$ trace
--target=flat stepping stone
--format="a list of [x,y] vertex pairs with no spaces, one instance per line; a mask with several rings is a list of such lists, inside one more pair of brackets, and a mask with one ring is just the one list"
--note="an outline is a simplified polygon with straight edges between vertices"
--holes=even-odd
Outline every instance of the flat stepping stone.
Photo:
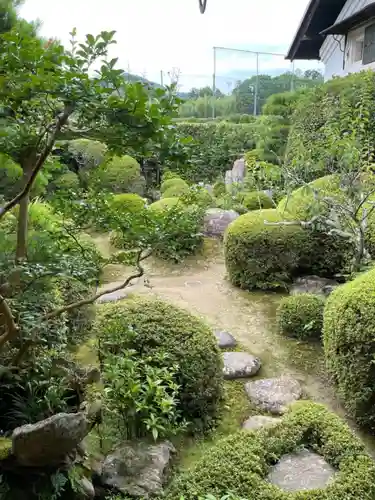
[[300,398],[302,394],[302,390],[298,381],[290,377],[284,376],[284,377],[264,379],[249,382],[245,384],[245,389],[250,401],[262,410],[278,415],[285,413],[287,406]]
[[323,457],[306,449],[304,449],[299,452],[282,456],[278,463],[272,468],[268,477],[269,482],[288,492],[294,492],[304,490],[320,489],[326,487],[331,481],[336,471],[331,465],[327,463]]
[[257,415],[250,417],[243,423],[242,428],[244,430],[250,430],[248,431],[257,430],[266,427],[271,427],[277,425],[280,421],[281,423],[281,418],[278,418],[261,415]]
[[215,332],[214,330],[214,334],[217,340],[219,348],[223,349],[227,349],[236,347],[237,343],[236,339],[232,336],[229,332],[216,330]]
[[223,355],[224,364],[223,373],[224,379],[232,379],[245,378],[250,377],[254,375],[259,371],[261,367],[261,363],[260,359],[247,353],[243,352],[224,352]]

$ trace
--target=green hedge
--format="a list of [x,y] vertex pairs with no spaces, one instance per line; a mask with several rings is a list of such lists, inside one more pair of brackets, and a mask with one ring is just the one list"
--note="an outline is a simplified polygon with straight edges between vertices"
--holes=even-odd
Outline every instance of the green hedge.
[[179,187],[188,189],[188,184],[182,179],[178,177],[172,177],[174,178],[170,178],[163,181],[160,188],[161,193],[164,194],[165,192],[166,191],[172,187]]
[[293,296],[285,297],[280,303],[277,312],[278,329],[281,334],[297,338],[301,340],[314,339],[319,339],[322,333],[323,325],[323,314],[325,302],[323,298],[314,294],[304,293]]
[[173,207],[174,207],[179,203],[179,199],[177,197],[174,197],[170,198],[164,198],[153,203],[149,206],[149,210],[164,211],[168,210]]
[[[190,470],[176,477],[166,492],[166,500],[176,500],[182,497],[186,500],[196,500],[209,494],[221,498],[230,493],[249,500],[354,500],[375,498],[375,463],[366,451],[364,446],[347,425],[337,416],[322,405],[306,401],[294,403],[289,412],[277,426],[263,429],[257,432],[241,431],[221,440],[217,445],[209,448]],[[332,481],[324,489],[295,492],[287,492],[269,483],[267,477],[269,470],[283,455],[298,451],[302,446],[310,448],[324,457],[337,471]]]
[[271,198],[265,193],[261,191],[255,191],[244,195],[242,203],[245,208],[250,211],[262,209],[267,209],[274,208],[274,204]]
[[350,415],[356,418],[359,423],[375,429],[375,366],[374,362],[375,354],[374,332],[375,322],[375,270],[373,269],[350,282],[337,288],[328,299],[324,314],[324,349],[327,365],[337,384],[339,392]]
[[177,123],[176,126],[180,134],[186,137],[191,136],[195,142],[191,146],[191,152],[193,163],[189,170],[184,169],[180,174],[184,176],[187,180],[193,183],[202,181],[213,182],[219,175],[223,175],[225,171],[232,168],[234,160],[244,153],[248,150],[253,148],[255,144],[254,128],[253,124],[237,124],[222,122],[212,122],[210,123]]
[[113,332],[118,332],[119,338],[119,344],[113,346],[114,352],[120,352],[124,349],[133,349],[141,356],[166,353],[169,355],[168,362],[172,364],[178,364],[177,382],[180,386],[179,393],[179,404],[183,417],[193,424],[194,430],[210,427],[217,415],[222,397],[223,386],[222,371],[222,358],[215,339],[210,328],[197,317],[182,309],[161,300],[137,297],[132,297],[120,303],[105,305],[101,307],[96,327],[98,333],[104,342],[107,334],[113,339]]
[[291,126],[286,149],[286,161],[288,168],[305,181],[309,181],[332,172],[339,167],[338,162],[340,142],[347,135],[348,129],[354,131],[359,149],[363,147],[366,151],[369,145],[374,153],[375,135],[374,121],[370,118],[375,115],[375,73],[370,70],[352,74],[343,78],[336,78],[304,93],[298,101],[296,108],[291,121]]
[[135,159],[126,155],[121,157],[116,156],[101,164],[98,168],[91,171],[90,176],[90,184],[99,190],[100,189],[112,191],[114,193],[126,193],[133,192],[142,195],[145,189],[145,179],[141,176],[140,165]]

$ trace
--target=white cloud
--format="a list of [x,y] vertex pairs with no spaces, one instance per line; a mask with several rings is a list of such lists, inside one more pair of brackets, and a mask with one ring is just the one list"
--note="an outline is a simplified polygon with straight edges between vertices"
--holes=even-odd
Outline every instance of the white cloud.
[[[299,24],[308,0],[290,0],[286,1],[274,0],[208,0],[206,15],[200,15],[197,0],[64,0],[27,0],[20,13],[28,20],[38,18],[43,22],[42,35],[57,37],[64,43],[68,43],[70,30],[75,26],[82,37],[87,33],[97,33],[102,30],[116,30],[117,45],[113,50],[114,55],[118,56],[120,65],[125,69],[129,66],[132,73],[144,74],[151,79],[160,80],[160,71],[168,72],[172,67],[179,67],[182,73],[182,79],[204,84],[211,79],[213,68],[212,46],[236,47],[251,50],[286,52]],[[225,74],[237,69],[253,71],[255,67],[255,59],[249,56],[240,56],[230,52],[219,52],[218,57],[218,73]],[[261,61],[264,67],[290,67],[281,56],[269,62]]]

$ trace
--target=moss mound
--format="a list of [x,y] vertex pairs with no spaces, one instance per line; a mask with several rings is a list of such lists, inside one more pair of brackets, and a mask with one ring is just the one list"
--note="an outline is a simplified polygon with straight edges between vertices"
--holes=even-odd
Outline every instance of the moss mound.
[[277,312],[278,328],[281,334],[297,338],[301,340],[310,339],[319,339],[321,335],[323,326],[323,314],[325,302],[322,297],[307,293],[284,298],[280,303]]
[[189,186],[186,183],[182,184],[179,183],[171,186],[163,192],[162,197],[162,198],[166,198],[179,197],[188,194],[190,190]]
[[193,423],[193,429],[204,429],[210,427],[216,417],[222,397],[223,386],[222,371],[222,358],[211,330],[198,318],[186,311],[164,301],[144,298],[130,298],[120,303],[103,305],[100,310],[96,328],[104,342],[118,333],[119,343],[110,347],[117,353],[124,349],[133,349],[142,356],[164,353],[168,354],[168,364],[178,364],[177,382],[180,386],[179,393],[179,407],[184,418]]
[[246,209],[250,211],[262,209],[268,209],[275,208],[272,199],[265,193],[261,191],[255,191],[247,194],[243,197],[242,204]]
[[122,194],[118,194],[113,197],[112,202],[112,207],[121,213],[135,213],[140,211],[144,208],[145,204],[144,199],[140,196],[134,193],[124,193]]
[[[245,289],[271,289],[286,288],[292,277],[299,269],[302,254],[310,254],[311,244],[308,232],[297,226],[271,225],[283,220],[277,210],[268,209],[249,212],[239,217],[228,227],[225,237],[225,258],[230,280],[235,285]],[[270,223],[270,225],[265,224],[265,220]]]
[[[195,500],[209,494],[222,499],[229,493],[248,500],[351,500],[375,498],[375,464],[366,452],[364,446],[345,423],[337,416],[329,411],[322,405],[306,401],[294,403],[289,412],[277,426],[263,429],[257,432],[240,431],[222,440],[215,446],[208,450],[192,469],[179,476],[173,481],[166,494],[167,500],[174,500],[182,497],[186,500]],[[283,455],[297,451],[303,445],[322,455],[338,472],[324,490],[313,490],[294,492],[287,492],[267,482],[267,476],[270,469]]]
[[[313,214],[322,213],[328,208],[319,198],[326,196],[335,197],[339,198],[341,194],[340,189],[340,180],[338,175],[329,175],[317,179],[311,182],[306,186],[302,186],[294,191],[288,196],[283,198],[279,203],[277,208],[284,218],[300,220],[310,220]],[[315,199],[314,194],[315,192],[319,193],[318,199]]]
[[185,189],[185,191],[189,188],[188,184],[182,179],[178,177],[173,177],[166,180],[161,184],[161,188],[160,189],[162,194],[163,194],[172,187],[176,189],[179,187],[183,190]]
[[375,321],[375,268],[350,282],[337,288],[328,298],[324,314],[324,326],[323,331],[324,349],[327,365],[337,384],[339,392],[349,413],[361,424],[375,430],[375,366],[374,362],[375,354],[374,329]]
[[170,209],[174,207],[179,203],[181,204],[181,203],[178,198],[173,197],[171,198],[164,198],[153,203],[149,206],[150,210],[161,211],[165,211]]

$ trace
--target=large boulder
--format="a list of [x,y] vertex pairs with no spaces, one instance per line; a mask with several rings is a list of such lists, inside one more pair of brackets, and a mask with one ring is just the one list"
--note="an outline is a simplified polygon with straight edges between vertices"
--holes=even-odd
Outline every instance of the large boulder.
[[242,183],[244,180],[246,173],[246,168],[245,161],[244,157],[239,159],[235,160],[232,170],[232,176],[233,182],[238,183]]
[[76,449],[79,444],[86,436],[90,432],[92,425],[88,417],[84,412],[78,413],[59,413],[47,419],[41,421],[35,424],[30,424],[19,427],[14,430],[12,436],[12,453],[20,466],[33,467],[56,466],[65,462],[66,456]]
[[250,354],[243,352],[224,352],[223,355],[224,363],[223,374],[225,379],[230,379],[247,378],[255,375],[259,371],[261,367],[261,363],[260,359]]
[[294,378],[283,376],[278,378],[262,379],[246,383],[245,388],[246,392],[251,402],[261,409],[270,413],[279,415],[284,414],[287,409],[288,405],[300,399],[302,392],[300,384]]
[[207,210],[204,219],[204,235],[209,236],[222,237],[228,225],[239,217],[239,214],[233,210],[224,210],[217,208],[212,208]]
[[175,450],[172,444],[166,441],[156,444],[151,444],[140,441],[138,442],[127,442],[123,444],[106,457],[102,465],[102,475],[101,480],[104,485],[113,489],[125,495],[138,498],[148,498],[161,494],[165,477],[172,454]]

